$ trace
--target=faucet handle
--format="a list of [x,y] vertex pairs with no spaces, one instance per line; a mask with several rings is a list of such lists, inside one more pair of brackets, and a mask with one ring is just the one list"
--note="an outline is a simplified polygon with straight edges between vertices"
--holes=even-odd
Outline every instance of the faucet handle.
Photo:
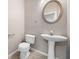
[[54,31],[51,30],[50,33],[50,35],[53,35]]

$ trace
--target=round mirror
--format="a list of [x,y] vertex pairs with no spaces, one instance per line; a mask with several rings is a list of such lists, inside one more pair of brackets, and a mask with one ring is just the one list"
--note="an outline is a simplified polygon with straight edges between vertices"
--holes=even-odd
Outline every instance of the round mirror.
[[44,6],[42,14],[43,18],[46,22],[51,24],[56,22],[61,18],[63,11],[63,10],[62,6],[60,2],[56,0],[57,1],[50,1]]

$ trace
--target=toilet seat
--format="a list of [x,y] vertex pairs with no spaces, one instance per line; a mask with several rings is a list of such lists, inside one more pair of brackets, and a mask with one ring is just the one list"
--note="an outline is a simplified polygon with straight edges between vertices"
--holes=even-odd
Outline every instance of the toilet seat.
[[21,43],[18,45],[18,50],[22,52],[29,51],[30,47],[30,44],[25,42]]

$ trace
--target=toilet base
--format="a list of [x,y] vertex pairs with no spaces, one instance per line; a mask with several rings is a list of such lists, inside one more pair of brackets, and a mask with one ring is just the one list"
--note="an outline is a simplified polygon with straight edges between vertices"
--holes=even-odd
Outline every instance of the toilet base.
[[27,54],[28,58],[30,54],[30,53],[29,51]]
[[20,55],[20,59],[28,59],[28,58],[30,54],[30,52],[21,52]]

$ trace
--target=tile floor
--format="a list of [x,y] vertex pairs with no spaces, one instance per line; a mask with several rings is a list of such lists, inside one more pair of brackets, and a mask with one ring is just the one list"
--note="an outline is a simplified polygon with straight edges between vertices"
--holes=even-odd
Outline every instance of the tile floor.
[[[34,51],[31,51],[31,53],[28,59],[47,59],[47,56],[42,55]],[[19,57],[19,53],[15,53],[17,54],[13,55],[11,59],[21,59]]]

